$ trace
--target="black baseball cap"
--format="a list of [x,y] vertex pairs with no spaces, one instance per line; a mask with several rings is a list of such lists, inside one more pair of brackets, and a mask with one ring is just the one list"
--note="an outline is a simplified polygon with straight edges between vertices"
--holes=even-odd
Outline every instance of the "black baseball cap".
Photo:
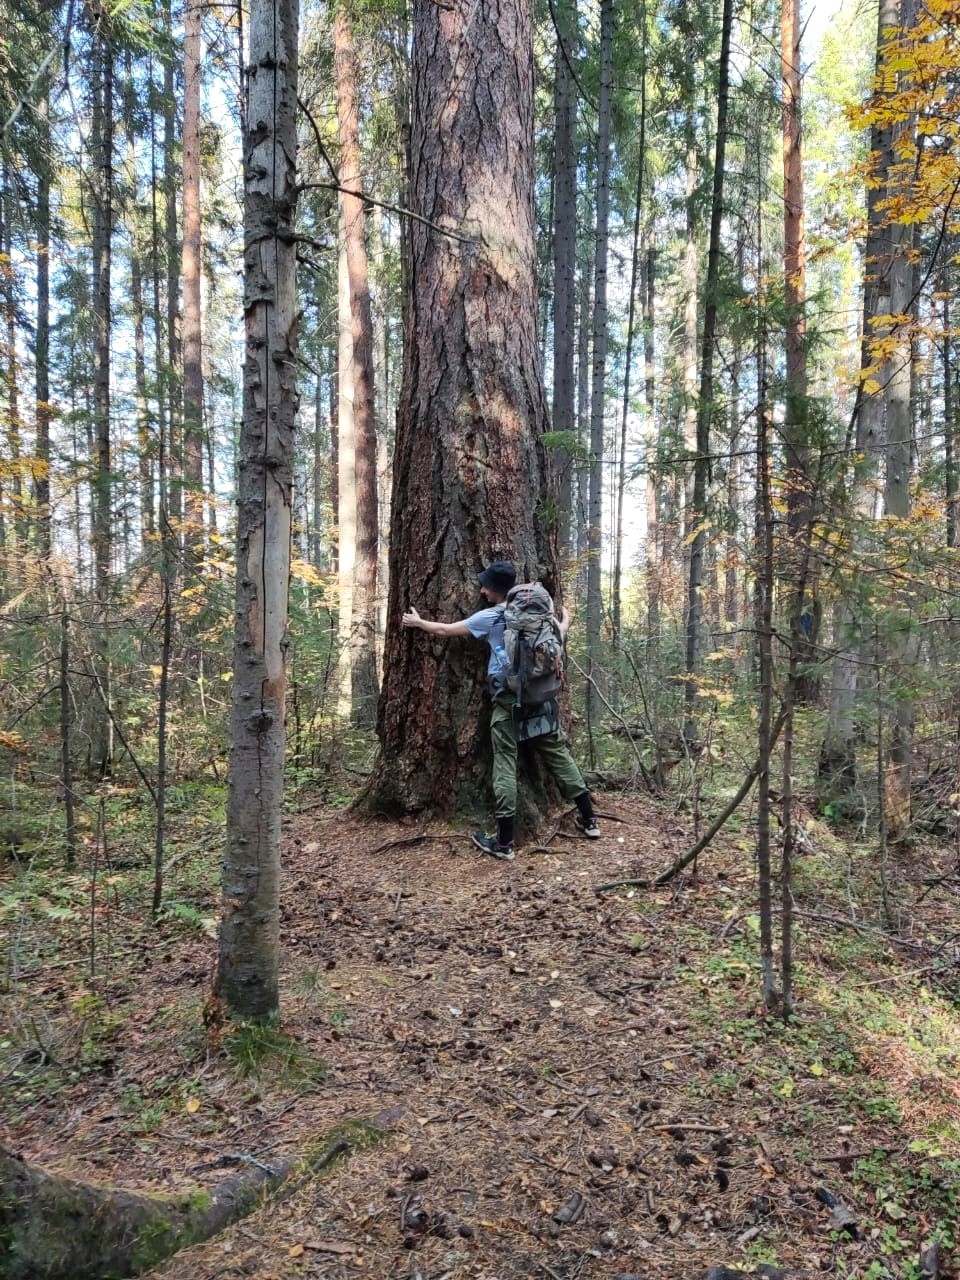
[[504,560],[499,560],[490,563],[478,576],[479,584],[501,595],[505,596],[516,583],[516,571],[512,563]]

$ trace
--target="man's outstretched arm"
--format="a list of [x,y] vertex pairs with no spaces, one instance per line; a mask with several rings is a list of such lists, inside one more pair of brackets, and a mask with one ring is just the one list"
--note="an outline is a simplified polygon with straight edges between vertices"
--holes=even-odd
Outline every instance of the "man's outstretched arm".
[[404,627],[420,629],[428,633],[442,636],[447,638],[460,637],[467,637],[471,635],[465,620],[449,623],[429,620],[421,617],[415,608],[411,607],[408,612],[402,614],[402,623]]

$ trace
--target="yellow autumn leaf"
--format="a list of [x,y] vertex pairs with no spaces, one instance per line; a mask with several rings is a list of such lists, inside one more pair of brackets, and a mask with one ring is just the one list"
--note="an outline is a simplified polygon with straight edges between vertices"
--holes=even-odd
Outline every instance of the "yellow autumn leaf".
[[190,1097],[186,1103],[186,1109],[188,1113],[195,1114],[200,1108],[201,1104],[199,1099],[195,1097]]

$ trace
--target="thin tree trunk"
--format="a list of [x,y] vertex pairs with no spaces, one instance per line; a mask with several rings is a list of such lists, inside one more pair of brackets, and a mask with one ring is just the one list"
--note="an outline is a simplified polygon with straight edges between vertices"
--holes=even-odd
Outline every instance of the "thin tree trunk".
[[724,0],[721,24],[721,44],[718,77],[717,131],[711,202],[711,218],[708,251],[697,424],[696,451],[694,466],[693,507],[687,526],[693,533],[690,555],[688,606],[686,633],[685,737],[692,743],[697,737],[695,713],[697,690],[696,679],[702,669],[702,605],[701,592],[707,533],[705,528],[711,427],[713,408],[713,365],[716,343],[719,278],[728,104],[730,47],[733,11],[732,0]]
[[[628,424],[631,407],[630,397],[636,306],[636,294],[641,262],[641,226],[645,161],[646,100],[646,69],[644,64],[641,73],[641,109],[639,125],[639,148],[632,245],[632,250],[620,439],[617,462],[616,523],[614,539],[614,561],[611,597],[611,613],[614,644],[621,645],[623,510],[626,482],[626,459],[628,440]],[[641,10],[645,34],[645,4]]]
[[204,390],[202,360],[201,266],[201,178],[200,155],[201,34],[202,0],[186,0],[184,7],[184,72],[182,210],[183,232],[182,261],[183,297],[182,334],[183,381],[183,477],[185,493],[184,518],[184,547],[194,559],[202,557],[204,509],[203,460],[203,418]]
[[70,649],[69,616],[65,595],[61,600],[60,611],[59,685],[61,776],[60,780],[63,791],[65,828],[64,835],[67,868],[72,868],[76,863],[77,839],[73,782],[71,728],[73,715],[69,673]]
[[136,145],[137,133],[133,119],[132,56],[128,51],[126,57],[127,91],[124,96],[124,125],[127,138],[127,181],[131,190],[130,262],[131,282],[131,302],[134,337],[134,375],[139,491],[139,520],[141,535],[140,553],[144,558],[148,555],[156,530],[154,494],[152,425],[148,406],[145,339],[145,323],[140,228],[136,214],[139,199]]
[[313,471],[312,482],[313,504],[313,536],[311,550],[311,563],[318,571],[325,568],[327,559],[324,553],[324,507],[326,484],[329,465],[329,442],[324,427],[324,383],[318,374],[315,386],[313,437]]
[[170,0],[165,1],[165,23],[172,50],[164,58],[163,120],[163,172],[165,249],[166,255],[166,367],[165,388],[168,400],[167,460],[166,465],[169,486],[168,507],[170,526],[179,539],[182,534],[183,510],[183,467],[181,453],[182,431],[182,370],[179,319],[180,249],[178,241],[177,203],[180,180],[177,161],[175,77],[172,49],[172,12]]
[[108,18],[103,13],[94,32],[91,144],[93,170],[92,293],[93,347],[93,411],[95,446],[92,527],[95,581],[94,667],[101,697],[96,698],[91,737],[91,766],[100,777],[110,774],[113,753],[109,640],[113,538],[112,518],[111,399],[111,267],[113,211],[113,53],[105,26]]
[[647,459],[645,568],[647,588],[647,615],[648,655],[652,658],[659,649],[660,633],[660,610],[662,594],[660,540],[661,536],[661,476],[657,456],[655,377],[655,278],[656,252],[649,242],[650,230],[649,224],[645,231],[646,244],[642,256],[643,267],[641,289],[643,302],[644,384],[647,425],[646,441]]
[[770,795],[772,702],[774,673],[773,666],[774,517],[770,478],[771,460],[770,456],[771,416],[768,396],[766,339],[763,304],[757,307],[760,320],[757,342],[758,413],[757,442],[757,480],[758,486],[756,524],[758,534],[757,557],[758,569],[756,585],[757,629],[760,687],[760,705],[758,721],[758,755],[757,852],[763,1004],[769,1010],[775,1009],[778,998],[775,985],[773,945],[773,893],[771,855],[771,799]]
[[283,791],[285,689],[295,421],[297,412],[296,365],[296,248],[294,231],[297,197],[297,59],[299,14],[297,0],[253,0],[250,12],[247,116],[244,125],[245,330],[247,339],[237,535],[236,618],[230,770],[222,917],[216,986],[229,1011],[238,1017],[261,1019],[276,1016],[279,1004],[279,846]]
[[[591,286],[593,275],[593,258],[592,253],[580,266],[577,366],[577,423],[578,453],[589,454],[590,414],[590,354]],[[575,471],[575,491],[572,497],[574,504],[573,519],[575,536],[571,541],[575,543],[578,566],[578,597],[582,598],[586,588],[585,566],[587,553],[589,524],[588,503],[589,470],[580,464]]]
[[[888,359],[886,386],[886,462],[884,492],[885,515],[905,524],[910,516],[913,432],[913,329],[916,294],[913,256],[915,224],[894,221],[891,225],[890,315],[904,318],[891,326],[889,334],[897,342]],[[887,768],[884,783],[886,832],[891,844],[901,843],[908,837],[912,815],[911,779],[913,750],[914,702],[909,687],[918,649],[914,623],[915,601],[898,593],[893,633],[888,640],[890,667],[894,687],[888,745]],[[897,145],[902,137],[912,144],[916,121],[912,114],[894,127],[892,146],[894,157],[902,154]],[[901,0],[900,25],[901,35],[913,26],[916,11],[915,0]],[[913,174],[903,176],[897,169],[890,185],[892,197],[905,195]]]
[[[875,515],[877,485],[884,430],[884,395],[881,375],[871,373],[876,363],[870,346],[876,334],[872,318],[890,313],[890,240],[886,216],[882,208],[886,193],[884,181],[893,164],[891,128],[871,128],[871,171],[880,180],[867,185],[867,235],[864,257],[863,308],[860,373],[855,410],[855,459],[849,505],[853,522],[850,557],[852,567],[860,561],[870,541]],[[836,627],[838,650],[833,666],[829,712],[818,764],[817,791],[820,805],[852,817],[858,812],[855,707],[860,659],[863,642],[861,610],[852,589],[839,607]],[[879,86],[891,34],[899,28],[900,0],[879,0],[875,75]]]
[[[788,546],[795,562],[798,555],[809,560],[807,551],[817,497],[811,485],[807,395],[806,278],[802,141],[802,86],[800,0],[783,0],[781,10],[782,152],[784,191],[784,266],[786,311],[786,376],[784,438],[788,488],[788,525],[791,535]],[[791,620],[791,632],[800,648],[795,686],[797,702],[816,703],[820,693],[816,661],[820,610],[816,597],[817,585],[815,572],[810,583],[810,599],[794,598],[800,614],[796,626]],[[795,581],[798,574],[796,562],[788,568],[788,577]]]
[[596,689],[600,673],[600,645],[602,618],[602,534],[604,471],[606,364],[608,340],[607,287],[608,265],[610,146],[614,20],[613,0],[600,0],[600,84],[598,105],[596,210],[590,420],[590,465],[586,623],[587,639],[587,720],[591,727],[596,727],[602,705]]
[[[37,290],[35,387],[36,405],[36,453],[38,462],[36,492],[39,549],[41,556],[48,559],[52,548],[52,531],[50,469],[50,431],[51,417],[49,365],[50,345],[50,176],[45,156],[38,162],[37,175],[36,246],[36,286]],[[44,145],[49,139],[48,100],[45,95],[37,111]]]
[[957,460],[955,448],[957,434],[955,418],[956,410],[956,393],[953,357],[949,295],[943,298],[942,311],[943,346],[942,353],[944,421],[944,486],[946,513],[946,545],[950,548],[956,548],[958,519],[957,507],[958,487]]
[[11,517],[8,565],[8,582],[14,582],[19,575],[19,555],[25,543],[22,462],[23,426],[20,407],[20,371],[18,365],[17,334],[17,297],[19,289],[13,254],[13,218],[16,201],[9,168],[5,162],[0,183],[0,275],[2,282],[5,337],[4,349],[5,378],[7,385],[6,443],[9,462],[9,484]]
[[351,720],[356,727],[374,728],[378,690],[376,662],[376,591],[378,531],[377,454],[373,357],[373,330],[365,236],[356,91],[356,62],[348,16],[342,5],[334,17],[334,63],[337,88],[339,133],[341,150],[340,191],[347,276],[352,358],[355,510],[355,554],[349,636],[349,655],[351,675]]
[[336,436],[337,440],[337,563],[339,586],[338,640],[339,644],[339,677],[338,714],[345,720],[350,720],[353,704],[352,689],[351,640],[356,552],[356,451],[354,405],[354,373],[352,319],[347,251],[347,238],[344,193],[338,193],[338,356]]

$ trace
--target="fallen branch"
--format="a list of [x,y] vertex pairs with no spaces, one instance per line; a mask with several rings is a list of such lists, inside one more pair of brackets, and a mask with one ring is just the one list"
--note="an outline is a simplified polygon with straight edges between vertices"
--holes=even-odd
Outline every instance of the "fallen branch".
[[[682,855],[668,868],[653,879],[626,879],[595,886],[595,890],[598,894],[618,888],[639,888],[643,889],[664,886],[696,858],[709,844],[749,793],[761,772],[761,763],[758,759],[746,775],[737,792],[694,846]],[[776,722],[771,731],[770,748],[771,753],[786,720],[786,712],[782,707]]]
[[365,1124],[353,1124],[324,1149],[305,1158],[286,1158],[271,1165],[243,1156],[244,1172],[222,1180],[213,1189],[196,1188],[175,1196],[155,1196],[96,1186],[39,1170],[0,1145],[0,1237],[3,1241],[4,1280],[117,1280],[141,1274],[180,1250],[205,1240],[255,1210],[267,1195],[285,1186],[295,1172],[304,1180],[374,1138],[381,1138],[396,1115],[395,1110],[381,1114]]

